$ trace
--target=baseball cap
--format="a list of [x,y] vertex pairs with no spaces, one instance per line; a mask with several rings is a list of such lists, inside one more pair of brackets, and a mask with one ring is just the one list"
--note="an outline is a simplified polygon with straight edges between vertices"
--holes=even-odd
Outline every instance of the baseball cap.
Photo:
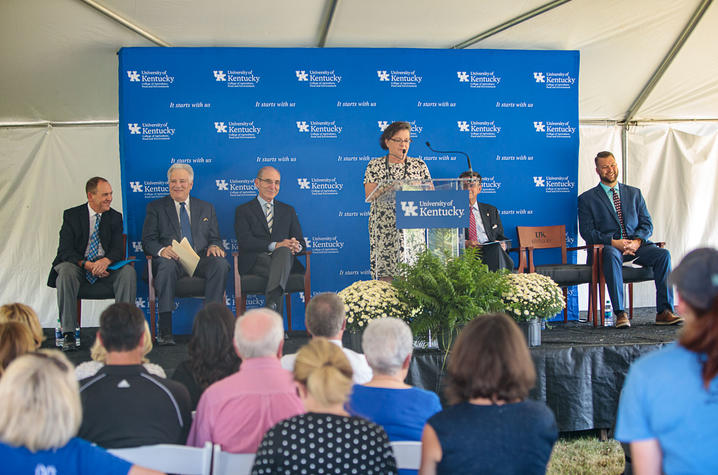
[[709,309],[714,298],[718,297],[718,250],[711,248],[698,248],[687,254],[676,268],[670,273],[669,282],[677,287],[683,300],[695,307],[702,310]]

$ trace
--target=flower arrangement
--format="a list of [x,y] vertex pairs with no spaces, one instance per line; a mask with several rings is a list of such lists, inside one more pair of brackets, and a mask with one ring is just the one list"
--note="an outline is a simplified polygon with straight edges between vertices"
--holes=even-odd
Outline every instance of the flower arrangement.
[[356,281],[338,293],[339,297],[344,301],[346,313],[347,330],[361,332],[371,320],[386,317],[395,317],[401,319],[406,319],[410,313],[409,307],[398,300],[398,292],[389,282],[378,280]]
[[535,273],[522,273],[520,274],[507,274],[506,278],[509,284],[509,289],[501,295],[505,306],[505,311],[517,321],[528,321],[534,318],[550,318],[565,307],[565,303],[561,289],[550,277]]

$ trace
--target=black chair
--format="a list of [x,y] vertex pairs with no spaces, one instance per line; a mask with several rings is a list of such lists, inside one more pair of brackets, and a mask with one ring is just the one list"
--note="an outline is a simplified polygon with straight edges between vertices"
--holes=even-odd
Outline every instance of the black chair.
[[[589,245],[577,247],[566,247],[565,225],[558,225],[554,226],[516,226],[519,244],[519,263],[518,272],[535,272],[549,277],[553,280],[563,289],[564,299],[567,299],[567,287],[582,284],[589,284],[589,294],[588,317],[593,320],[594,328],[598,324],[597,303],[599,272],[599,250],[603,245]],[[534,265],[534,249],[561,249],[562,259],[560,264]],[[586,250],[589,255],[586,264],[567,264],[567,251]],[[605,305],[602,300],[601,305],[601,325],[603,325],[603,314]],[[564,322],[567,322],[567,308],[564,308]]]
[[[193,298],[204,299],[205,283],[205,278],[187,276],[183,276],[177,280],[175,290],[175,298]],[[150,325],[152,337],[155,340],[156,328],[156,292],[154,286],[154,281],[152,265],[152,261],[153,257],[148,255],[147,260],[148,284],[149,290]],[[226,291],[225,293],[225,301],[226,299]]]
[[[246,301],[248,295],[264,294],[266,288],[267,278],[254,274],[248,274],[240,275],[238,267],[238,252],[233,252],[233,260],[234,282],[237,317],[246,311]],[[285,291],[285,298],[287,315],[288,331],[292,331],[291,312],[291,293],[304,292],[305,302],[305,307],[309,303],[311,296],[311,272],[310,259],[311,251],[308,250],[299,255],[305,255],[306,260],[304,273],[294,273],[290,274]]]

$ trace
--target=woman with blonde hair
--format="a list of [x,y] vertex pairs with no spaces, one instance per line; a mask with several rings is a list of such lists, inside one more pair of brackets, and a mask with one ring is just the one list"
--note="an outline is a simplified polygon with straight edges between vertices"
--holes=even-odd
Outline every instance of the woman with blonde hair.
[[151,475],[159,472],[132,465],[75,436],[81,423],[82,411],[78,385],[68,359],[58,351],[43,350],[22,355],[11,363],[0,381],[0,455],[3,473],[84,474],[114,474]]
[[35,349],[39,348],[45,339],[39,319],[35,311],[30,307],[21,303],[13,303],[0,306],[0,323],[8,321],[17,321],[25,324],[29,329],[35,342]]
[[329,473],[344,473],[379,474],[396,473],[396,464],[387,435],[380,426],[359,417],[351,416],[343,409],[352,387],[352,367],[340,347],[323,338],[314,338],[298,351],[294,369],[294,378],[301,398],[307,413],[292,417],[277,424],[266,433],[257,451],[252,473],[317,473],[322,469]]
[[24,354],[36,350],[35,342],[29,328],[23,323],[16,321],[8,321],[10,322],[0,323],[0,377],[10,363],[18,357]]
[[529,391],[535,383],[535,369],[525,340],[516,323],[504,313],[479,316],[464,327],[453,348],[448,365],[446,393],[450,406],[429,418],[422,437],[422,458],[419,474],[453,473],[522,474],[544,474],[558,433],[554,415],[544,403],[527,399]]
[[[92,346],[90,355],[93,360],[79,364],[75,369],[75,374],[78,381],[88,377],[93,376],[104,366],[107,356],[107,352],[99,338],[96,338]],[[145,369],[150,373],[163,378],[167,378],[165,372],[161,366],[150,362],[146,355],[151,352],[153,348],[151,335],[148,324],[145,322],[144,340],[142,364]]]

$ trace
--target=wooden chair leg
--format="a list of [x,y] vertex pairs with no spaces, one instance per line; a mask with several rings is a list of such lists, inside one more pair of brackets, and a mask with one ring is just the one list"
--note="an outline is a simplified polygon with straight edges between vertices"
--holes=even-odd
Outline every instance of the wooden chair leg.
[[82,301],[79,297],[77,300],[77,327],[80,328],[81,328],[81,317]]
[[629,319],[633,319],[633,283],[629,283],[628,285],[629,305]]
[[287,293],[285,297],[287,316],[288,331],[292,331],[291,309],[291,294]]

